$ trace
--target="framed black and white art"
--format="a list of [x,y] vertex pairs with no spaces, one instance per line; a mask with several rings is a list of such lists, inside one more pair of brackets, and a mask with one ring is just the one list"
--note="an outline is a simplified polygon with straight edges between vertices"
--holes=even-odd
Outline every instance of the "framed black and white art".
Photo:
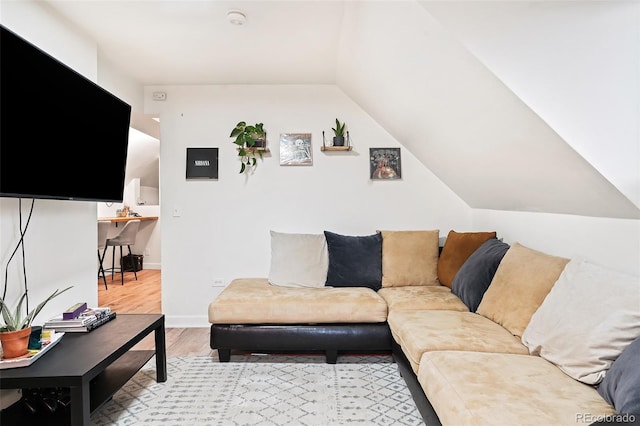
[[218,179],[218,154],[219,148],[187,148],[186,161],[186,179]]
[[280,135],[280,165],[283,166],[295,165],[310,166],[313,164],[311,142],[311,133],[284,133]]

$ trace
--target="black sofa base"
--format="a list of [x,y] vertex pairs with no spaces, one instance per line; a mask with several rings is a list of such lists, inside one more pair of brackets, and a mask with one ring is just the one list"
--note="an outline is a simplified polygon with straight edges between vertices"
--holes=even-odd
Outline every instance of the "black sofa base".
[[232,325],[224,324],[211,324],[210,347],[217,350],[220,362],[229,362],[232,350],[264,352],[281,351],[321,351],[325,353],[327,363],[333,364],[337,362],[338,352],[362,352],[373,351],[390,352],[393,340],[388,325],[384,323],[343,323],[321,324],[236,324]]
[[433,407],[427,398],[411,366],[409,361],[399,345],[394,340],[392,343],[392,352],[393,358],[397,365],[400,373],[406,383],[418,410],[427,426],[441,426],[441,423]]

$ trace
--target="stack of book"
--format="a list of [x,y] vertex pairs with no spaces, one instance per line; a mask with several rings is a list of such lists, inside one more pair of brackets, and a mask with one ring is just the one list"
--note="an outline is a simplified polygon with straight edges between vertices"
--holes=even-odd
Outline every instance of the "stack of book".
[[78,314],[73,318],[65,319],[65,315],[53,318],[47,321],[44,325],[44,329],[53,329],[57,332],[88,332],[100,326],[114,318],[117,314],[108,307],[99,307],[97,308],[87,308]]

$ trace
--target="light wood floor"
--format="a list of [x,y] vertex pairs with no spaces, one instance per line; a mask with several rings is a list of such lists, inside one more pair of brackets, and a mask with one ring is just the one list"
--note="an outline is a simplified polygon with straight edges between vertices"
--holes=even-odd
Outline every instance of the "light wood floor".
[[[102,279],[98,279],[98,306],[108,306],[117,313],[161,313],[161,275],[160,270],[145,269],[137,272],[138,280],[136,281],[133,272],[125,272],[124,285],[121,285],[120,275],[116,273],[112,282],[111,275],[107,273],[107,290]],[[217,360],[217,353],[209,348],[209,328],[166,328],[166,335],[167,357],[184,356],[214,356]],[[153,336],[148,336],[134,348],[137,349],[152,349],[154,345]]]

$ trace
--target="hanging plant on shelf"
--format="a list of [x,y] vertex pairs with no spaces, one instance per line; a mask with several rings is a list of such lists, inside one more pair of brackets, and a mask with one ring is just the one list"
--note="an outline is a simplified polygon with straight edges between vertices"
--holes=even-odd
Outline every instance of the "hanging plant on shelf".
[[237,145],[239,155],[241,162],[240,174],[251,169],[257,167],[257,158],[262,159],[266,146],[266,133],[263,127],[263,123],[258,123],[254,125],[247,125],[245,121],[240,121],[234,128],[229,136],[236,139],[232,142]]

